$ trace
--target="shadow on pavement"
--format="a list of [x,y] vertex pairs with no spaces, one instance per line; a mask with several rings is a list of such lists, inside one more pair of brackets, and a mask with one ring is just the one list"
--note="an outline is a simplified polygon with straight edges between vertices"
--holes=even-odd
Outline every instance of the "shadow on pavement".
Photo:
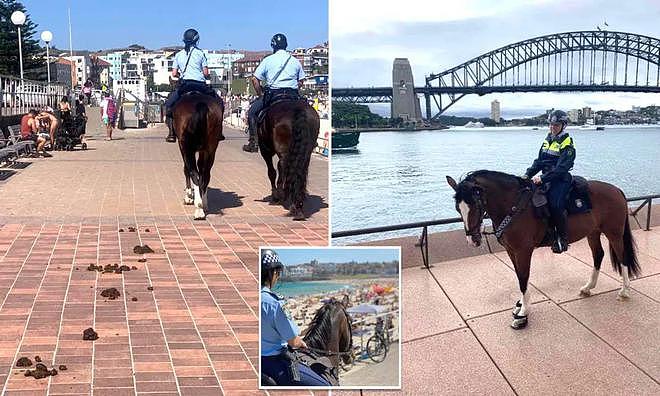
[[240,196],[234,192],[225,192],[215,188],[208,188],[207,193],[208,214],[222,214],[222,209],[233,208],[243,206],[242,198],[245,196]]

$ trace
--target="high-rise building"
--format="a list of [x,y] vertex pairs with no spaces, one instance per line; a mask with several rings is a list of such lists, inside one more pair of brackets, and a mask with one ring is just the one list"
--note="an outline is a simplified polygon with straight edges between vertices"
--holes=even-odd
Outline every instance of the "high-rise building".
[[593,116],[592,111],[593,110],[589,107],[584,107],[582,110],[583,117],[586,119],[588,119],[592,117]]
[[493,100],[491,103],[491,119],[497,123],[499,123],[501,118],[501,113],[500,102],[497,100]]
[[579,122],[580,114],[580,109],[572,109],[567,112],[568,116],[570,122],[574,123],[578,123]]

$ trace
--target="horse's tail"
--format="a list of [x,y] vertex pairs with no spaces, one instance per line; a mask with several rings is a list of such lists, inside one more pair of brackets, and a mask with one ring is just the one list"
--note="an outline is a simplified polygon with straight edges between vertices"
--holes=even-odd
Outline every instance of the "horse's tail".
[[[630,227],[628,214],[626,213],[623,237],[623,258],[619,258],[613,248],[610,242],[610,252],[614,269],[621,275],[623,270],[622,266],[627,268],[629,276],[635,277],[641,274],[641,268],[636,255],[636,247]],[[621,192],[625,199],[625,194],[621,191]]]
[[285,174],[285,197],[293,203],[297,197],[306,193],[307,175],[313,147],[316,142],[318,131],[313,127],[313,123],[307,118],[307,107],[301,107],[294,110],[292,125],[292,139],[289,148],[287,165],[284,170]]
[[207,117],[209,112],[209,108],[206,102],[201,101],[195,104],[195,110],[192,114],[187,126],[185,133],[192,135],[200,136],[205,136],[207,127]]

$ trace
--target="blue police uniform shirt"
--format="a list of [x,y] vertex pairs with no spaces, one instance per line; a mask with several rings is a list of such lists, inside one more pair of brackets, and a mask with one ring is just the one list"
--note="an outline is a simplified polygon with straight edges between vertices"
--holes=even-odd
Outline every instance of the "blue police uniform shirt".
[[[186,53],[185,49],[181,50],[175,55],[172,67],[178,69],[181,79],[190,80],[194,80],[202,82],[205,82],[205,78],[203,72],[203,68],[207,66],[207,59],[205,53],[197,47],[191,47],[191,53]],[[188,62],[188,57],[190,54],[190,59]],[[186,68],[186,63],[188,64]]]
[[265,285],[261,290],[261,356],[271,356],[278,355],[282,349],[286,347],[287,341],[299,334],[299,330],[297,326],[283,308],[285,301],[274,293]]
[[[255,71],[254,76],[258,79],[263,82],[269,87],[273,89],[287,88],[298,89],[298,80],[302,80],[306,77],[302,67],[299,61],[285,50],[281,49],[263,59]],[[277,78],[275,81],[275,77],[290,56],[291,58]]]

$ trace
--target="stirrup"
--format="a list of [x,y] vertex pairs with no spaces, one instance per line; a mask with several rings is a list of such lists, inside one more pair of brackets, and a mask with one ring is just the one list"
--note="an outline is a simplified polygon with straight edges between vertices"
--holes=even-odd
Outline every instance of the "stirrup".
[[176,142],[176,135],[172,134],[173,135],[168,135],[166,138],[166,142],[168,142],[172,143]]

